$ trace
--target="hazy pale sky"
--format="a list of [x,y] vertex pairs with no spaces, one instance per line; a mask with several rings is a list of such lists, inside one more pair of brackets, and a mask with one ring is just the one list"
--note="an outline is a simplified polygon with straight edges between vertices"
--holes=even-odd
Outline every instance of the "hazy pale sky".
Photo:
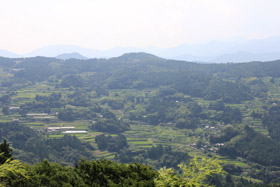
[[240,37],[247,39],[253,39],[271,37],[280,35],[280,0],[1,0],[0,13],[0,49],[4,49],[19,53],[24,53],[46,45],[63,44],[73,44],[88,48],[102,50],[118,46],[127,46],[142,47],[153,46],[165,48],[172,47],[185,43],[199,43],[214,40],[223,40]]

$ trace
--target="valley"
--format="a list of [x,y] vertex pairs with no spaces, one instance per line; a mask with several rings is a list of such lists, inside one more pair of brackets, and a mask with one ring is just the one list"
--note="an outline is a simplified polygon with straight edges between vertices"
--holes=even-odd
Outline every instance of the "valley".
[[[82,158],[93,159],[107,159],[125,163],[139,162],[150,165],[157,169],[166,166],[176,168],[180,162],[188,161],[191,157],[198,156],[210,157],[217,156],[224,162],[223,167],[237,181],[242,178],[255,183],[275,183],[280,181],[280,163],[278,159],[280,147],[279,137],[280,91],[280,61],[264,62],[253,62],[234,64],[201,64],[189,62],[163,59],[150,54],[142,53],[130,53],[119,57],[109,59],[65,60],[42,57],[12,59],[6,58],[0,58],[0,102],[1,106],[0,121],[3,127],[0,133],[0,138],[6,138],[13,148],[15,158],[31,163],[45,159],[72,166]],[[44,152],[38,152],[43,147]],[[259,146],[263,144],[266,148]]]

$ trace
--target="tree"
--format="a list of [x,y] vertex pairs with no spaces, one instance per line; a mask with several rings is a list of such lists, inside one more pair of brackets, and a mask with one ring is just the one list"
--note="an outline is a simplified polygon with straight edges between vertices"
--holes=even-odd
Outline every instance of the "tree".
[[151,167],[143,165],[138,163],[122,164],[107,160],[91,160],[93,161],[82,160],[75,169],[75,172],[80,176],[87,186],[105,186],[112,187],[121,186],[140,187],[149,186],[154,187],[154,179],[157,174]]
[[[8,159],[1,165],[0,166],[0,187],[8,185],[8,186],[12,186],[8,184],[10,184],[14,178],[21,178],[26,179],[28,178],[27,173],[27,171],[25,165],[20,162],[21,161],[16,160],[12,160],[12,157]],[[2,156],[3,154],[2,152],[0,155]]]
[[192,186],[209,186],[205,181],[211,176],[214,174],[220,174],[225,173],[223,170],[221,164],[220,166],[221,161],[213,157],[211,158],[203,158],[196,157],[192,160],[191,161],[189,165],[187,165],[182,163],[178,165],[178,166],[182,172],[182,174],[180,175],[176,175],[174,170],[170,168],[168,169],[164,167],[159,170],[159,176],[155,179],[155,183],[157,187],[164,187],[187,186],[191,187]]
[[9,158],[12,159],[12,150],[9,146],[9,144],[8,144],[6,139],[4,139],[3,143],[0,144],[0,164],[4,164]]
[[224,102],[220,100],[217,101],[213,103],[210,103],[210,104],[208,108],[212,110],[223,111],[225,107]]
[[86,186],[83,180],[82,179],[74,169],[73,167],[66,167],[62,165],[55,163],[51,163],[46,160],[44,160],[41,162],[31,166],[30,171],[29,169],[30,180],[26,181],[26,183],[24,186],[36,187],[39,186],[67,186],[84,187]]
[[84,81],[82,77],[80,75],[76,75],[74,74],[72,75],[67,75],[64,77],[63,78],[61,84],[62,87],[72,87],[70,86],[77,87],[82,87],[84,85]]
[[9,144],[7,142],[5,138],[3,142],[3,143],[0,144],[0,187],[5,186],[12,186],[14,185],[10,185],[13,179],[14,180],[16,178],[20,178],[24,179],[28,178],[27,173],[26,167],[24,164],[17,160],[14,160],[12,156],[12,149],[9,148]]
[[177,120],[175,124],[176,127],[181,129],[185,128],[190,129],[196,129],[198,126],[199,121],[197,120],[195,119],[197,118],[191,118],[190,120],[181,118]]
[[5,115],[9,115],[10,114],[9,109],[9,107],[7,106],[3,106],[2,111],[3,114]]

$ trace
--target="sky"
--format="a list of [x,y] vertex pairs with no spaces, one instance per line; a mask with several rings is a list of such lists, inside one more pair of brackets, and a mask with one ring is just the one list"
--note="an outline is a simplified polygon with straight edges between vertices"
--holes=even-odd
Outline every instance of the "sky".
[[60,44],[78,45],[83,47],[100,50],[104,50],[116,47],[153,47],[167,48],[174,47],[186,43],[202,43],[214,40],[234,40],[240,38],[249,39],[259,39],[278,36],[280,35],[280,0],[7,0],[1,0],[0,13],[0,49],[9,50],[19,54],[22,54],[44,46]]

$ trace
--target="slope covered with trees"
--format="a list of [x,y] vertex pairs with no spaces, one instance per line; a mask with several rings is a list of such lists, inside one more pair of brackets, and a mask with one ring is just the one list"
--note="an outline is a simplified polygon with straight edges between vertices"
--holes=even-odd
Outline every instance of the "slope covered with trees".
[[[280,170],[278,155],[279,145],[280,61],[216,64],[203,64],[163,59],[150,54],[142,53],[129,53],[119,57],[108,59],[90,59],[82,60],[74,59],[64,60],[42,57],[9,59],[0,57],[0,135],[0,139],[6,139],[13,149],[14,157],[28,163],[41,163],[45,159],[65,165],[76,165],[81,158],[92,159],[100,159],[104,158],[124,163],[138,162],[149,165],[156,170],[165,166],[178,169],[177,165],[183,161],[189,162],[193,155],[201,155],[209,157],[220,155],[225,162],[223,166],[229,173],[228,180],[235,182],[247,179],[252,182],[275,183],[280,182],[277,175]],[[68,172],[64,167],[63,171]]]

